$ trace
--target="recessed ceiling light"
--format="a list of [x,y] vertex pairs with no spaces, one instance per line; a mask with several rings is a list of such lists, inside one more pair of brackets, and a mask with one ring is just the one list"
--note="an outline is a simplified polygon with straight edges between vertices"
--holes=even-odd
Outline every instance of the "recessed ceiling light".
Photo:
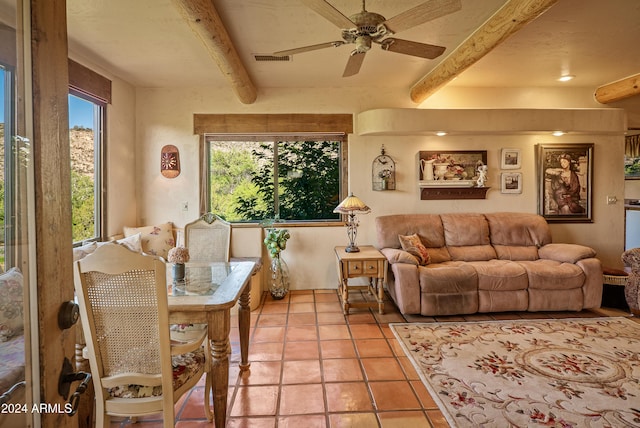
[[557,137],[560,136],[564,135],[566,133],[562,131],[554,131],[552,134],[552,135]]
[[575,78],[575,76],[573,75],[564,75],[559,78],[558,77],[558,81],[562,82],[566,82],[571,80]]
[[436,132],[436,135],[439,136],[446,136],[447,134],[447,132],[443,131],[440,131]]

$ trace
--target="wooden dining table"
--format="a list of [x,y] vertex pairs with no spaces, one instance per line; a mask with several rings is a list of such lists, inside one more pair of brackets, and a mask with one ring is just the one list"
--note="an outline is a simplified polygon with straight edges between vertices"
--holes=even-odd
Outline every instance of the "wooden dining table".
[[[227,400],[229,379],[229,337],[231,325],[231,309],[238,303],[238,319],[241,359],[239,367],[242,372],[248,370],[250,365],[248,358],[250,322],[250,293],[251,283],[250,279],[256,268],[256,263],[252,261],[232,261],[228,263],[186,263],[185,281],[174,281],[168,268],[168,283],[171,283],[168,299],[170,324],[207,324],[211,352],[210,365],[208,374],[212,382],[213,400],[213,417],[216,427],[226,427]],[[211,419],[211,409],[209,403],[209,397],[205,397],[205,410],[208,418]]]

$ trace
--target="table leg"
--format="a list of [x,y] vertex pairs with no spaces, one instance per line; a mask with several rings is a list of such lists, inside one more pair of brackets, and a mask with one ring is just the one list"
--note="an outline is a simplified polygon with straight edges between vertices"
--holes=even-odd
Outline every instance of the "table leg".
[[240,346],[241,354],[241,361],[239,366],[241,371],[245,371],[249,369],[250,365],[248,358],[249,339],[250,327],[250,301],[251,281],[249,281],[245,287],[239,299],[239,314],[238,314]]
[[226,309],[219,311],[213,311],[209,313],[208,329],[211,346],[211,373],[213,397],[215,426],[221,428],[226,426],[227,397],[228,393],[229,363],[228,350],[230,327],[230,309]]
[[344,314],[349,314],[349,299],[348,282],[347,284],[348,279],[342,279],[341,291],[343,306],[343,310]]
[[379,310],[379,314],[384,314],[384,282],[382,278],[378,278],[374,281],[376,281],[377,287],[377,295]]

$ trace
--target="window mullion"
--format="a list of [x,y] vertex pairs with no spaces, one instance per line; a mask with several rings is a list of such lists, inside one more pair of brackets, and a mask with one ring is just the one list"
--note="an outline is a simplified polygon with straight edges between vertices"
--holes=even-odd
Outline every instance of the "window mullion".
[[280,219],[279,193],[279,170],[278,147],[279,141],[273,141],[273,174],[274,196],[274,219]]

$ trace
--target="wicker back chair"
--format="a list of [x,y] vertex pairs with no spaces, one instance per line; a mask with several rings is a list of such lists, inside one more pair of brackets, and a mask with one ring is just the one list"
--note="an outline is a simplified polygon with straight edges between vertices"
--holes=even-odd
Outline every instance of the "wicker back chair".
[[230,223],[211,213],[207,213],[193,222],[185,225],[184,232],[185,246],[189,249],[190,261],[195,262],[228,262],[230,257],[231,227]]
[[[165,427],[174,427],[174,404],[181,395],[193,387],[200,379],[206,367],[202,343],[206,332],[189,342],[173,346],[170,341],[165,263],[157,257],[136,253],[118,244],[107,244],[99,247],[94,253],[74,263],[74,281],[95,389],[96,403],[96,427],[109,427],[111,416],[135,417],[162,412]],[[174,371],[182,374],[174,378]]]

